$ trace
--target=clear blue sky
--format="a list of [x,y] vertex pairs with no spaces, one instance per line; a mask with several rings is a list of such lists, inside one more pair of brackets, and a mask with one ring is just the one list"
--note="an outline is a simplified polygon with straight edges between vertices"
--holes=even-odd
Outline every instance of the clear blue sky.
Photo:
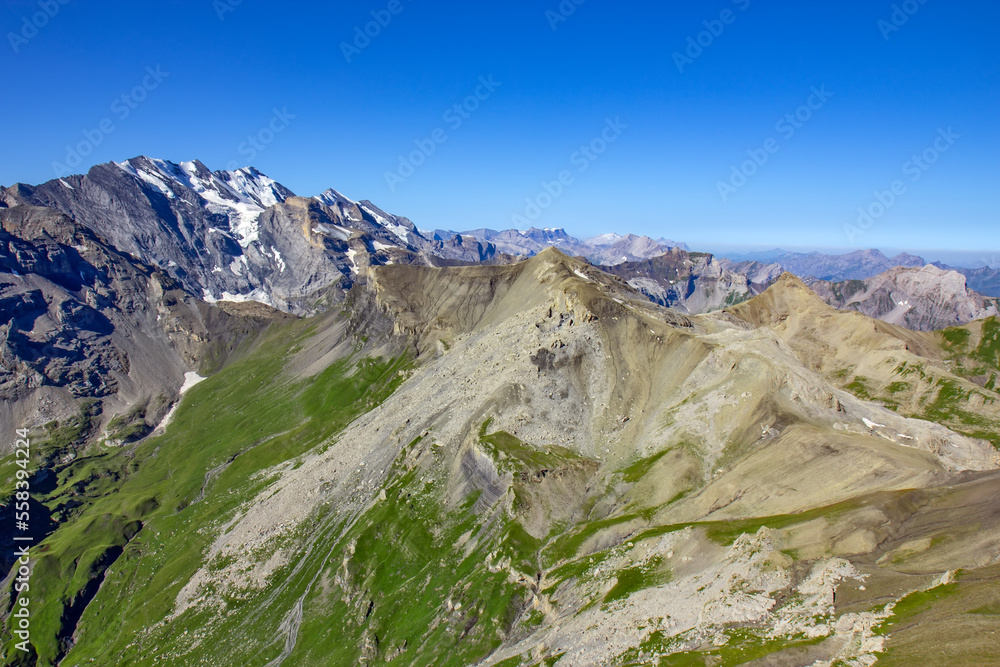
[[[251,162],[301,195],[332,187],[410,218],[423,228],[511,227],[513,214],[533,213],[524,202],[544,192],[541,184],[568,170],[573,181],[531,222],[540,227],[564,227],[580,237],[607,231],[631,231],[707,245],[1000,249],[1000,129],[1000,51],[998,47],[999,3],[964,0],[909,0],[916,12],[890,33],[893,1],[820,3],[717,0],[673,3],[585,1],[565,21],[553,22],[560,0],[449,2],[403,0],[370,44],[346,58],[341,46],[390,1],[314,3],[235,0],[156,3],[69,0],[35,33],[23,23],[41,9],[38,1],[6,0],[0,8],[0,56],[6,83],[1,114],[5,131],[0,183],[46,181],[68,152],[106,119],[114,126],[77,169],[143,154],[178,161],[199,158],[214,169],[250,162],[247,138],[269,125],[275,108],[295,116]],[[907,188],[862,234],[849,239],[844,227],[897,179]],[[438,128],[448,138],[409,176],[391,188],[385,175]],[[718,187],[751,152],[769,146],[778,151],[724,202]],[[775,123],[808,101],[813,86],[833,93],[791,137]],[[934,146],[940,128],[961,135],[914,181],[910,158]],[[459,126],[448,110],[476,92],[481,76],[500,83]],[[721,34],[700,36],[707,47],[679,71],[675,57],[706,29],[705,20]],[[595,160],[575,152],[603,134],[615,140]],[[152,90],[123,117],[122,95],[145,82]],[[158,67],[169,75],[158,84],[145,69]],[[607,118],[628,126],[605,132]]]

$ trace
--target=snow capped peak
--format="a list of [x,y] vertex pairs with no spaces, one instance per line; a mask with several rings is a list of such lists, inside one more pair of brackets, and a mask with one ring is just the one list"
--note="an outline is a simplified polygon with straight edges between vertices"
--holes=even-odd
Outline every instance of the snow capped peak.
[[323,205],[334,209],[345,221],[357,221],[362,219],[363,215],[356,202],[346,197],[334,189],[330,188],[320,195],[312,197],[313,199]]
[[338,204],[352,206],[358,203],[348,198],[331,187],[320,195],[314,197],[314,199],[325,205],[334,207]]
[[[213,172],[198,160],[175,162],[141,156],[116,164],[122,170],[171,199],[179,199],[190,202],[192,193],[203,201],[203,206],[211,212],[229,217],[229,230],[244,248],[258,241],[260,237],[258,219],[261,213],[268,208],[284,202],[295,194],[253,167]],[[363,222],[381,227],[406,245],[418,233],[412,222],[385,212],[369,201],[355,201],[331,188],[311,199],[335,210],[345,224]],[[563,234],[562,230],[552,230],[546,233]]]
[[244,248],[259,238],[257,218],[267,208],[283,202],[294,194],[285,187],[251,167],[242,168],[237,170],[212,172],[204,164],[197,160],[183,162],[176,164],[169,161],[141,156],[116,165],[124,171],[159,190],[163,195],[171,199],[177,198],[180,191],[187,190],[199,196],[211,212],[228,216],[231,230]]
[[133,158],[125,162],[115,164],[125,172],[153,187],[169,199],[176,199],[176,193],[168,186],[172,178],[168,175],[171,170],[166,167],[168,163],[142,156],[137,158]]
[[223,181],[230,189],[243,198],[251,201],[264,208],[270,207],[283,202],[289,197],[294,196],[292,192],[280,184],[253,168],[249,167],[231,171],[221,171],[214,174],[218,179]]

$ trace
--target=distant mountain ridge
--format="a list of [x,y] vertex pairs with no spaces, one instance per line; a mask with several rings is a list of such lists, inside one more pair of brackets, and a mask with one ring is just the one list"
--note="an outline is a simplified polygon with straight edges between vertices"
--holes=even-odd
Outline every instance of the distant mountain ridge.
[[[199,161],[176,163],[140,156],[124,162],[97,165],[85,175],[72,176],[35,186],[19,184],[0,190],[0,204],[39,206],[59,211],[107,241],[117,251],[142,258],[209,303],[254,300],[294,314],[311,314],[333,307],[371,267],[390,264],[499,264],[515,262],[553,247],[616,274],[653,301],[692,314],[725,308],[759,294],[786,270],[829,292],[823,297],[834,306],[857,308],[875,317],[893,317],[879,290],[847,289],[855,301],[834,297],[834,286],[844,281],[867,281],[898,268],[924,268],[924,259],[905,253],[890,258],[878,250],[862,250],[840,255],[776,250],[724,258],[688,251],[686,244],[631,234],[607,233],[583,241],[561,229],[422,231],[409,219],[386,212],[368,200],[355,201],[332,188],[315,197],[302,197],[254,168],[214,172]],[[988,268],[959,271],[969,283],[960,287],[954,277],[924,275],[925,281],[944,281],[949,286],[902,293],[901,302],[937,293],[938,302],[909,313],[899,323],[921,329],[969,320],[989,309],[976,287],[990,297],[999,293],[1000,271]],[[943,294],[953,295],[955,303],[940,303]]]
[[495,245],[500,252],[521,257],[533,256],[548,247],[556,247],[568,255],[582,257],[596,265],[612,265],[656,257],[673,248],[689,249],[686,244],[662,238],[655,240],[647,236],[628,234],[607,233],[584,241],[571,236],[563,229],[496,230],[484,228],[460,232],[445,230],[437,230],[428,233],[435,239],[444,241],[456,237],[469,237]]
[[921,267],[927,264],[924,259],[905,252],[890,258],[877,249],[860,250],[840,255],[835,255],[818,252],[800,253],[776,249],[771,251],[747,253],[731,253],[727,255],[733,263],[755,262],[759,264],[779,264],[791,273],[802,278],[812,277],[822,280],[834,281],[870,278],[897,266],[912,267]]
[[905,252],[890,258],[878,250],[861,250],[839,255],[817,252],[801,253],[776,249],[747,253],[722,253],[726,258],[721,260],[727,267],[739,271],[753,271],[762,267],[778,265],[801,278],[834,282],[846,280],[866,280],[897,267],[918,268],[930,264],[946,271],[955,271],[967,277],[969,288],[988,297],[1000,297],[1000,268],[988,266],[973,268],[947,265],[941,262],[928,263],[924,258]]
[[[918,331],[933,331],[998,315],[998,299],[982,295],[968,286],[966,277],[958,271],[927,265],[918,267],[894,267],[869,278],[833,281],[808,278],[803,279],[826,303],[838,309],[853,310],[883,321]],[[663,255],[649,260],[600,267],[605,271],[617,276],[655,303],[691,314],[702,314],[730,307],[764,292],[787,270],[779,264],[764,265],[753,261],[735,262],[705,253],[695,253],[674,249]]]

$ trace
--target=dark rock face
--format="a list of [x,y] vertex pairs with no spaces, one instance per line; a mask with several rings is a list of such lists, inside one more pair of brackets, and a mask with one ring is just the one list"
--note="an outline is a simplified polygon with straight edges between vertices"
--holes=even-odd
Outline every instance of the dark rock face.
[[79,399],[96,399],[113,411],[152,401],[165,413],[188,371],[196,371],[215,345],[233,345],[266,325],[266,318],[228,314],[191,296],[170,276],[113,248],[94,233],[58,211],[41,207],[16,206],[0,209],[0,413],[5,441],[17,423],[39,424],[77,412]]
[[251,169],[214,174],[198,161],[181,165],[140,157],[119,164],[113,163],[96,166],[86,175],[51,181],[35,187],[19,185],[0,194],[8,205],[26,204],[54,209],[62,212],[106,241],[118,251],[142,259],[178,281],[192,294],[215,293],[245,294],[257,287],[252,277],[231,268],[257,236],[254,218],[267,207],[285,200],[292,192]]
[[0,267],[4,271],[0,276],[0,358],[0,398],[11,399],[43,384],[65,387],[75,396],[104,397],[118,390],[120,378],[128,374],[130,367],[129,352],[112,339],[115,328],[106,311],[119,309],[125,315],[136,307],[135,276],[128,275],[132,263],[114,254],[107,254],[93,235],[76,228],[68,218],[48,209],[17,207],[0,210]]

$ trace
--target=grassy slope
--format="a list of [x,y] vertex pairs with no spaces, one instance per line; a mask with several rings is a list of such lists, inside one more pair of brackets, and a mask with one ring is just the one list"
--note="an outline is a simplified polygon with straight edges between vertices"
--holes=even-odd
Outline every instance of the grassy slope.
[[999,664],[998,643],[1000,639],[1000,591],[997,586],[1000,566],[995,565],[968,573],[959,573],[954,582],[908,595],[895,606],[893,617],[879,627],[880,633],[889,635],[887,651],[879,657],[879,665],[897,666],[931,663],[945,665],[981,666]]
[[[351,530],[339,540],[323,574],[325,584],[310,594],[305,606],[306,621],[289,664],[316,665],[357,665],[375,657],[393,664],[468,665],[488,655],[513,628],[524,606],[524,589],[508,580],[506,571],[491,572],[484,564],[488,553],[514,555],[518,549],[508,525],[492,529],[471,511],[476,496],[470,496],[461,506],[450,511],[441,503],[439,483],[420,481],[419,472],[398,468],[386,487],[387,499],[371,508]],[[468,553],[458,544],[465,533],[479,545]]]
[[[530,606],[543,542],[529,535],[519,522],[518,497],[528,492],[520,478],[544,470],[583,464],[585,460],[560,447],[535,448],[502,431],[488,433],[489,420],[481,428],[479,444],[501,470],[512,474],[511,509],[503,512],[500,522],[472,512],[479,491],[470,492],[459,507],[449,509],[444,503],[445,481],[452,464],[439,448],[428,448],[436,460],[426,469],[410,469],[403,463],[409,456],[405,450],[385,487],[386,500],[375,505],[338,541],[323,576],[327,585],[318,587],[305,603],[307,621],[303,626],[298,647],[288,664],[319,665],[355,665],[371,659],[396,664],[470,665],[489,655],[504,639],[528,633],[543,617]],[[417,441],[411,448],[430,444]]]
[[[212,540],[205,528],[229,516],[240,503],[253,497],[268,484],[255,473],[299,455],[336,433],[355,417],[387,397],[402,379],[397,372],[407,364],[402,360],[342,360],[308,381],[292,381],[281,376],[287,359],[314,331],[306,321],[276,329],[252,354],[189,391],[165,435],[145,441],[135,449],[104,450],[80,457],[59,471],[57,488],[40,500],[55,512],[68,514],[68,520],[33,552],[37,559],[32,580],[32,631],[40,665],[52,664],[62,651],[55,638],[66,634],[84,604],[109,563],[121,552],[121,558],[109,569],[99,594],[82,617],[77,647],[63,664],[78,664],[92,657],[100,664],[131,661],[142,646],[124,644],[170,612],[178,590],[201,563],[202,551]],[[193,504],[206,482],[205,472],[232,461],[208,486],[203,501]],[[253,456],[239,456],[252,448]]]
[[[945,376],[921,363],[903,362],[894,368],[888,381],[877,381],[871,378],[855,375],[852,368],[846,368],[834,374],[834,380],[862,400],[879,402],[888,408],[909,416],[939,423],[961,434],[989,441],[1000,450],[1000,420],[996,416],[1000,395],[1000,321],[995,317],[948,329],[935,334],[954,375]],[[966,384],[956,380],[954,376],[971,380]]]

